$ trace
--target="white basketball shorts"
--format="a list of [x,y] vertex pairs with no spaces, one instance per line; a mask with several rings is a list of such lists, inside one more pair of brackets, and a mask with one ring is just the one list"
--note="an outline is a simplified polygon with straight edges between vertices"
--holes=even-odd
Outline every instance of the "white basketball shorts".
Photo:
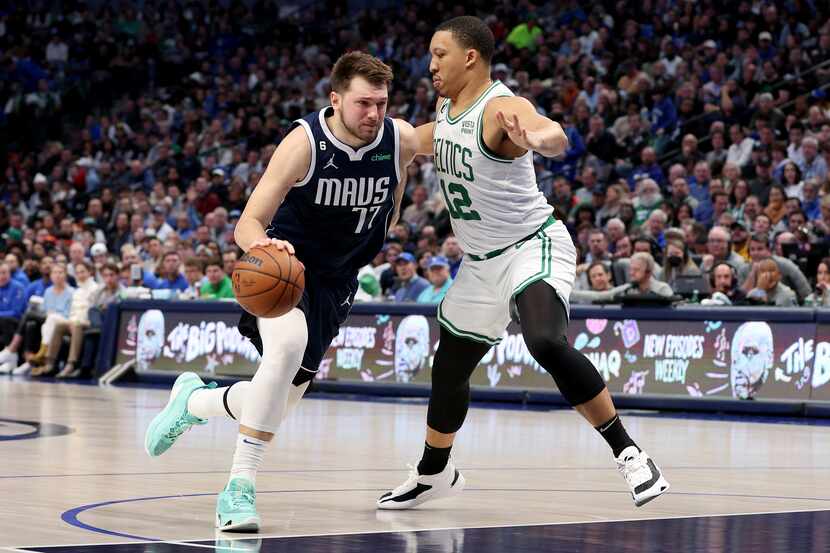
[[501,340],[511,319],[510,307],[516,296],[533,283],[543,281],[553,287],[569,312],[569,297],[574,284],[576,268],[576,248],[563,222],[552,220],[530,237],[488,258],[465,255],[455,280],[438,308],[438,321],[448,331],[457,336],[493,345]]

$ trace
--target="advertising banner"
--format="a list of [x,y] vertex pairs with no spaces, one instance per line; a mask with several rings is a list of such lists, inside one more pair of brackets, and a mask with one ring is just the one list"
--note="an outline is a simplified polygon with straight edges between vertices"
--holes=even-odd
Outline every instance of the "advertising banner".
[[[812,363],[808,356],[812,340],[801,338],[805,325],[798,323],[691,321],[653,321],[590,319],[574,319],[569,326],[569,342],[588,357],[603,377],[612,393],[639,394],[666,394],[696,397],[776,398],[809,399]],[[352,315],[323,361],[318,377],[368,381],[411,382],[428,383],[432,358],[437,347],[438,330],[436,321],[420,315],[403,317]],[[471,380],[474,385],[531,389],[555,389],[552,377],[530,356],[517,325],[511,324],[502,341],[485,355]]]
[[585,319],[572,321],[569,330],[571,343],[589,357],[605,379],[612,393],[684,395],[694,397],[720,397],[782,399],[809,399],[812,365],[807,358],[807,349],[811,347],[812,335],[805,341],[803,323],[770,323],[763,321],[730,322],[673,320],[669,321]]
[[812,365],[813,369],[812,378],[812,395],[810,399],[830,401],[830,324],[826,323],[820,323],[816,326],[815,345],[809,351],[812,357]]
[[120,312],[115,363],[122,363],[132,359],[136,359],[136,371],[140,373],[179,373],[191,371],[204,375],[249,377],[253,375],[260,356],[251,342],[240,334],[237,328],[239,313],[222,311],[196,313],[183,311],[152,309],[140,311],[124,309]]
[[[569,342],[591,360],[613,394],[664,394],[689,397],[719,397],[809,400],[812,386],[817,386],[816,397],[830,399],[830,325],[819,325],[819,336],[814,335],[815,324],[801,322],[652,320],[573,319],[569,328]],[[178,373],[188,370],[207,376],[252,377],[259,357],[253,345],[237,332],[237,312],[178,312],[174,310],[143,310],[123,310],[119,322],[116,363],[136,358],[139,373]],[[432,360],[438,345],[439,329],[436,318],[420,315],[353,314],[341,329],[319,367],[318,379],[399,383],[429,383]],[[484,355],[470,383],[491,388],[556,389],[552,377],[531,358],[517,325],[511,324],[501,342]]]

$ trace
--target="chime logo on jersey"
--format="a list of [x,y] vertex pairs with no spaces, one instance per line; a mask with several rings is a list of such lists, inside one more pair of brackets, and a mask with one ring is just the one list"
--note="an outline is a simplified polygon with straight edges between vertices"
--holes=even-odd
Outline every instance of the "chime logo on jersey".
[[384,177],[378,178],[370,177],[337,179],[333,178],[318,178],[315,201],[316,205],[343,207],[357,207],[381,204],[385,202],[389,194],[390,177]]

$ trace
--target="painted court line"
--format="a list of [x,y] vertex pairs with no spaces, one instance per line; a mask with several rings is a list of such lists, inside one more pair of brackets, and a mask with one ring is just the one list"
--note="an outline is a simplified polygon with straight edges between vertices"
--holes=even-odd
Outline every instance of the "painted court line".
[[[61,514],[61,519],[70,526],[100,534],[140,541],[153,542],[166,541],[161,538],[157,538],[135,535],[99,527],[83,522],[77,518],[83,513],[101,507],[120,504],[169,499],[175,499],[210,496],[216,493],[199,493],[164,496],[155,496],[112,500],[79,506],[68,510]],[[629,493],[620,490],[557,489],[500,488],[469,488],[468,492],[575,493],[602,493],[625,494]],[[682,492],[675,491],[673,495],[709,497],[739,497],[744,498],[828,502],[830,498],[793,497],[789,496],[770,496],[728,493]],[[381,488],[372,489],[328,489],[306,490],[271,490],[258,492],[261,494],[288,493],[376,492],[385,490]],[[730,514],[722,515],[702,515],[692,516],[660,517],[653,519],[627,519],[630,520],[658,520],[674,518],[693,518],[703,516],[730,516]],[[521,525],[517,526],[533,526],[548,524],[573,524],[566,522]],[[493,526],[494,528],[516,526],[512,524]],[[584,522],[619,522],[617,521],[598,521],[594,520]],[[767,513],[741,513],[742,515],[761,514]],[[331,533],[319,535],[339,535],[342,533]],[[805,511],[822,510],[824,509],[814,509]],[[354,532],[358,533],[373,533],[371,532]],[[284,535],[279,537],[288,537]]]
[[[97,543],[58,544],[40,545],[33,545],[19,546],[27,549],[20,549],[0,546],[0,551],[9,551],[21,553],[35,553],[31,550],[36,549],[58,547],[101,547],[123,545],[162,544],[169,544],[200,548],[217,549],[217,546],[174,540],[137,540],[135,541],[105,542]],[[209,541],[209,538],[201,538],[193,541]],[[235,540],[251,538],[228,538]]]
[[[227,469],[222,470],[198,471],[129,472],[111,473],[42,474],[0,475],[0,479],[55,478],[65,478],[139,476],[168,476],[202,474],[227,474]],[[766,470],[775,471],[782,470],[825,471],[830,470],[830,466],[674,466],[660,465],[665,470],[722,470],[726,471],[733,470],[747,471],[752,470]],[[480,467],[458,466],[459,470],[470,471],[614,471],[614,466],[600,467],[549,466],[545,467]],[[321,469],[286,469],[260,470],[257,474],[287,474],[353,472],[406,472],[405,468],[325,468]]]
[[[156,542],[161,543],[174,544],[184,546],[200,548],[218,549],[218,547],[214,545],[192,543],[185,541],[169,541],[165,542]],[[223,549],[227,549],[224,546]],[[204,539],[200,541],[205,541]]]
[[[621,523],[630,522],[642,522],[666,520],[697,519],[735,516],[736,517],[810,513],[828,511],[825,509],[799,509],[795,510],[704,514],[700,515],[680,515],[659,517],[629,518],[602,520],[595,519],[566,522],[551,522],[512,524],[501,524],[470,526],[458,526],[388,530],[374,530],[347,532],[337,532],[302,534],[254,534],[250,536],[231,537],[223,538],[229,541],[236,541],[250,539],[254,536],[258,539],[287,538],[295,538],[381,534],[387,533],[424,532],[474,529],[525,528],[545,526],[565,526],[581,524]],[[140,540],[94,543],[57,544],[39,545],[21,545],[22,549],[9,548],[0,546],[0,550],[6,550],[24,553],[32,553],[29,549],[56,547],[90,547],[112,545],[126,545],[168,543],[200,547],[217,548],[200,544],[188,543],[195,541],[210,541],[210,537],[197,537],[181,540]]]
[[[294,538],[359,535],[370,534],[445,531],[453,530],[515,528],[527,528],[545,526],[565,526],[583,524],[619,523],[632,522],[641,522],[667,520],[711,518],[717,517],[736,516],[740,517],[770,515],[822,512],[827,509],[803,509],[801,510],[733,513],[722,513],[698,515],[677,515],[661,517],[637,518],[628,518],[609,520],[598,520],[594,519],[568,522],[553,522],[510,524],[502,524],[467,526],[456,526],[429,528],[416,528],[405,530],[372,530],[364,531],[320,533],[297,535],[276,534],[266,535],[256,534],[257,538],[267,539],[274,538]],[[241,537],[228,539],[232,540],[246,539]]]

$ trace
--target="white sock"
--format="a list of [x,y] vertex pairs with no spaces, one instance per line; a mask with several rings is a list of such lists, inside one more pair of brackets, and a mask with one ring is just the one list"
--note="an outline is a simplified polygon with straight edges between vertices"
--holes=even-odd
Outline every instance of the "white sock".
[[263,460],[266,449],[269,442],[262,440],[240,433],[238,436],[229,481],[235,478],[242,477],[248,479],[255,485],[256,481],[256,473]]
[[204,388],[194,391],[189,398],[187,408],[192,415],[204,419],[212,417],[229,416],[237,420],[241,418],[243,402],[252,382],[247,381],[240,381],[228,387],[210,389]]
[[[255,486],[256,480],[256,473],[262,462],[268,442],[239,433],[229,481],[236,477],[243,477],[249,479]],[[283,419],[287,417],[294,407],[298,404],[310,382],[297,386],[291,385],[286,407],[283,413]],[[209,404],[210,400],[215,404],[215,394],[209,395],[205,394],[204,403]],[[200,390],[207,392],[216,392],[220,389]],[[227,414],[223,405],[222,407],[223,414]],[[229,388],[237,388],[237,383]],[[196,402],[202,404],[202,398]],[[228,395],[233,395],[233,389]]]

